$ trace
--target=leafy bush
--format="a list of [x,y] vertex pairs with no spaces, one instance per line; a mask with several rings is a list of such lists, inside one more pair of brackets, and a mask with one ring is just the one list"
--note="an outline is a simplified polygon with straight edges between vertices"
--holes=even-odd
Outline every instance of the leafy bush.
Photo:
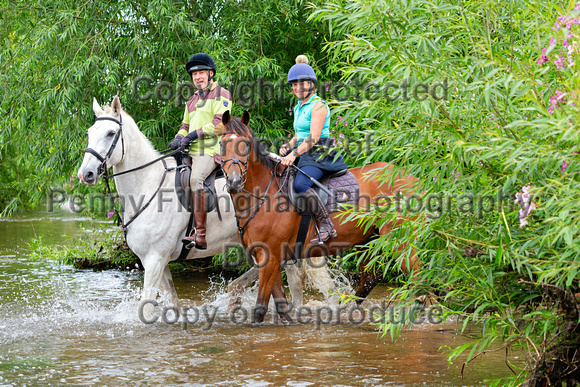
[[[315,9],[312,18],[332,24],[332,31],[346,36],[325,45],[329,55],[337,60],[347,87],[369,92],[337,96],[334,110],[345,121],[356,124],[354,130],[360,137],[373,130],[372,147],[359,155],[355,162],[389,161],[422,180],[416,191],[424,194],[405,201],[404,209],[416,208],[422,199],[420,217],[404,224],[392,234],[368,244],[368,252],[357,258],[369,260],[369,267],[397,268],[416,250],[422,262],[421,272],[391,294],[402,309],[428,290],[447,291],[442,303],[447,307],[446,317],[459,316],[465,328],[472,321],[482,324],[482,338],[450,352],[450,360],[469,349],[468,361],[494,345],[525,350],[530,364],[510,381],[515,384],[530,376],[532,385],[552,372],[552,380],[578,380],[578,371],[572,371],[579,361],[570,355],[580,346],[577,298],[580,262],[578,151],[579,85],[580,70],[578,8],[567,10],[567,2],[539,2],[417,1],[409,2],[333,0]],[[363,222],[386,221],[403,214],[392,209],[387,213],[350,214]],[[394,335],[400,332],[401,324],[384,324],[381,329]],[[371,92],[392,82],[393,87],[376,98]],[[406,242],[407,246],[400,255],[396,250]],[[434,84],[438,93],[428,94]]]

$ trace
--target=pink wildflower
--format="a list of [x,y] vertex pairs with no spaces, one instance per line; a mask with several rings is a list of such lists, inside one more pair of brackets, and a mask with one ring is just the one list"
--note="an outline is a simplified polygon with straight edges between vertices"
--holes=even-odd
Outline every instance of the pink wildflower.
[[564,57],[560,55],[558,55],[558,60],[557,58],[554,62],[556,70],[557,69],[563,69],[565,68],[564,63]]
[[531,186],[522,186],[522,193],[516,193],[516,197],[515,204],[518,204],[522,207],[519,211],[519,215],[520,229],[529,224],[527,219],[532,211],[537,209],[537,205],[530,201],[530,193],[529,193]]
[[561,168],[561,172],[564,173],[566,169],[569,165],[569,163],[568,163],[564,160],[562,165]]
[[548,57],[546,55],[542,54],[538,60],[537,59],[538,65],[542,65],[548,62]]

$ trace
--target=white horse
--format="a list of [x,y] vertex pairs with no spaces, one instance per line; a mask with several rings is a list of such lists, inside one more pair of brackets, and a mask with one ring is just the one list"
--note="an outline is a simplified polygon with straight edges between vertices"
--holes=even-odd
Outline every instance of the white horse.
[[[132,170],[150,163],[161,156],[138,128],[132,117],[123,111],[118,97],[114,97],[112,104],[104,109],[93,98],[93,109],[98,121],[88,130],[89,143],[78,176],[83,184],[94,185],[102,171],[101,166],[104,160],[107,167],[113,168],[114,180],[119,195],[123,203],[123,218],[126,223],[135,218],[125,229],[127,244],[140,259],[145,271],[144,286],[140,301],[153,299],[162,294],[169,294],[173,306],[178,306],[178,300],[168,265],[170,261],[177,259],[182,249],[181,239],[185,234],[190,215],[181,205],[175,192],[175,161],[172,157],[151,164],[141,169]],[[217,179],[215,183],[222,219],[218,220],[217,211],[207,213],[207,250],[191,249],[186,259],[202,258],[222,253],[239,243],[234,207],[230,197],[224,189],[225,179]],[[326,296],[335,289],[326,266],[316,260],[314,265],[303,264],[312,283]],[[293,306],[297,307],[303,304],[303,289],[306,273],[296,265],[289,265],[286,269]],[[239,304],[239,294],[258,278],[258,268],[254,267],[229,285],[228,290],[232,298],[230,308]],[[142,210],[149,201],[149,205]]]

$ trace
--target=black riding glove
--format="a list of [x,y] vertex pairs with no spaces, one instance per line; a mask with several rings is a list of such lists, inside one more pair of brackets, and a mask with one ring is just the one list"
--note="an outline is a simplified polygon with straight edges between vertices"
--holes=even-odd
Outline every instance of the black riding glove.
[[180,146],[181,150],[185,150],[186,147],[193,141],[198,138],[198,136],[197,131],[192,131],[186,136],[182,138],[180,142]]
[[180,146],[181,140],[183,137],[182,135],[178,135],[168,144],[169,149],[173,150],[177,150]]

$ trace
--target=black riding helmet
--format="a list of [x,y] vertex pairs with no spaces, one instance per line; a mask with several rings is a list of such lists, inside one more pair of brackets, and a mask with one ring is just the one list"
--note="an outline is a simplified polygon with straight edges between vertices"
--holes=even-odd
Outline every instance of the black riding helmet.
[[216,66],[213,60],[210,55],[203,53],[195,53],[189,60],[186,65],[186,71],[191,75],[192,71],[203,70],[214,70],[214,75],[217,73]]

